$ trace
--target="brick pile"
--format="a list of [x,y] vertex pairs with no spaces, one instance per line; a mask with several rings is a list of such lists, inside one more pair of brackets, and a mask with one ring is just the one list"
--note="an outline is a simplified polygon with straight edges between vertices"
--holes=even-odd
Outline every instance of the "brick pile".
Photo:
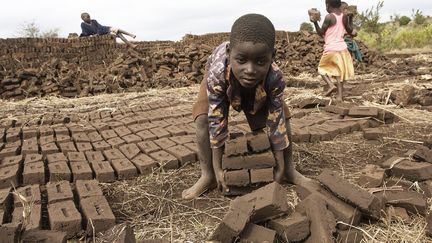
[[[0,56],[0,66],[4,71],[0,71],[0,97],[6,99],[12,98],[19,99],[26,97],[53,95],[58,95],[66,97],[85,96],[101,93],[114,93],[128,91],[142,91],[149,88],[172,87],[183,87],[201,82],[204,75],[206,60],[216,46],[230,38],[228,33],[218,33],[199,36],[186,36],[182,41],[176,42],[169,41],[139,42],[136,51],[127,50],[123,45],[117,44],[112,36],[103,36],[73,39],[52,38],[46,39],[36,39],[26,38],[0,40],[1,49]],[[322,54],[322,39],[314,34],[299,32],[288,33],[278,30],[276,47],[277,51],[276,60],[282,70],[287,74],[296,75],[302,72],[316,72],[316,66]],[[366,64],[371,67],[385,58],[369,50],[361,44],[365,57]],[[391,62],[386,62],[379,66],[391,65]]]
[[230,190],[229,194],[232,195],[248,191],[259,184],[271,182],[274,180],[273,173],[276,162],[270,147],[270,143],[267,135],[264,131],[257,133],[249,133],[245,135],[241,134],[236,136],[232,135],[230,140],[225,143],[224,155],[223,156],[222,167],[224,170],[225,181]]

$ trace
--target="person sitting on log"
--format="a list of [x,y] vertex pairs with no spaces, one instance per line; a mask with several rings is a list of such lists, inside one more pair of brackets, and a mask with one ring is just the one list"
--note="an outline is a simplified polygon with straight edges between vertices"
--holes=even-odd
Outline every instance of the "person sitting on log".
[[228,121],[230,105],[236,111],[243,110],[252,131],[261,131],[266,128],[277,164],[274,170],[274,179],[278,182],[286,181],[295,184],[306,185],[310,180],[297,171],[292,160],[292,148],[289,110],[284,100],[285,83],[282,72],[274,62],[275,54],[275,29],[272,23],[267,17],[257,14],[247,14],[236,20],[232,27],[229,42],[224,42],[216,48],[207,60],[205,77],[201,83],[197,100],[193,107],[192,113],[196,127],[197,144],[201,170],[201,176],[193,186],[183,191],[182,195],[183,199],[194,199],[208,190],[217,186],[225,192],[229,192],[222,168],[222,158],[225,142],[228,138]]
[[[310,20],[314,23],[317,33],[324,38],[325,42],[324,48],[324,52],[319,63],[318,70],[324,81],[328,84],[329,88],[325,95],[330,96],[333,92],[337,90],[337,101],[343,101],[343,82],[348,79],[352,78],[354,75],[354,70],[353,61],[348,49],[347,45],[344,40],[344,36],[347,32],[351,36],[353,32],[353,27],[349,21],[348,16],[343,14],[341,10],[341,0],[325,0],[326,8],[328,13],[325,18],[322,26],[320,27],[317,19],[311,16]],[[333,83],[330,77],[336,78],[337,83],[337,88]]]
[[125,38],[123,34],[127,35],[133,38],[137,38],[135,37],[137,36],[130,33],[120,29],[115,28],[108,26],[104,26],[98,23],[95,19],[91,19],[89,14],[87,13],[82,13],[80,18],[84,21],[81,24],[82,34],[81,32],[80,37],[84,37],[96,35],[101,35],[112,34],[119,38],[129,46],[133,48],[137,47]]

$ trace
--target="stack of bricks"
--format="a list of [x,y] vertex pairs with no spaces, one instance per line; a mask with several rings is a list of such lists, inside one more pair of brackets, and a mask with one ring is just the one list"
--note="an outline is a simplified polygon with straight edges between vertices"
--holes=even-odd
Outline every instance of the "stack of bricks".
[[225,143],[225,148],[222,163],[222,167],[224,170],[225,182],[230,188],[230,194],[234,194],[244,192],[256,185],[257,185],[274,181],[273,171],[276,164],[274,156],[271,150],[271,146],[269,141],[268,136],[265,132],[260,132],[258,133],[250,133],[231,138],[230,140]]

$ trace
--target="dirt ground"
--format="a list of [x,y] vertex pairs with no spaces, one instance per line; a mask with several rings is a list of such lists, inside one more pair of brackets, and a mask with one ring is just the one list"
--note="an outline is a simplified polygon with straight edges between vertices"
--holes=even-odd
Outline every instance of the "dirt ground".
[[[231,199],[214,190],[195,200],[187,201],[181,199],[181,192],[192,185],[200,176],[200,167],[196,164],[187,165],[178,170],[172,170],[139,177],[133,180],[102,184],[106,196],[119,222],[130,222],[134,229],[138,240],[163,238],[173,242],[203,242],[213,231],[226,212]],[[381,141],[368,141],[364,139],[361,132],[340,135],[332,141],[294,144],[294,160],[299,171],[309,177],[314,178],[325,168],[330,168],[341,173],[344,177],[354,182],[359,175],[359,170],[367,164],[377,164],[394,155],[400,155],[415,147],[417,142],[432,141],[432,113],[413,106],[403,108],[390,103],[386,105],[377,98],[382,94],[406,84],[412,84],[431,88],[431,81],[420,76],[391,76],[385,77],[368,74],[357,77],[355,81],[347,82],[347,101],[363,105],[375,106],[393,112],[398,117],[398,121],[392,124],[384,125],[389,136]],[[31,117],[33,115],[55,110],[67,114],[74,113],[81,114],[98,109],[115,109],[121,106],[132,106],[141,102],[162,101],[168,98],[176,99],[185,104],[192,104],[198,92],[198,85],[186,88],[153,90],[143,93],[125,93],[73,99],[65,99],[53,97],[33,98],[17,102],[0,100],[1,111],[9,118]],[[425,219],[413,214],[411,222],[390,222],[385,219],[375,222],[363,222],[361,228],[366,233],[363,242],[432,242],[432,239],[425,237]],[[288,84],[286,91],[286,101],[301,97],[321,94],[322,90],[320,78],[310,75],[301,75],[294,78],[295,85]],[[299,200],[290,185],[286,185],[292,207],[296,205]],[[432,54],[414,56],[410,58],[423,58],[425,67],[432,65]],[[313,108],[311,113],[320,113],[319,108]],[[299,112],[296,108],[293,113]]]

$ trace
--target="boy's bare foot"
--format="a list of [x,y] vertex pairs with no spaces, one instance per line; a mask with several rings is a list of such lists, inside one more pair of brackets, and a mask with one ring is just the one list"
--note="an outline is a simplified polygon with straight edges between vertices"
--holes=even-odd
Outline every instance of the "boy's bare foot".
[[330,87],[324,95],[326,96],[330,96],[331,94],[337,90],[337,87],[333,85],[333,86]]
[[187,200],[194,199],[200,196],[208,190],[215,188],[217,186],[216,179],[212,176],[205,175],[201,175],[201,176],[197,182],[191,187],[187,189],[185,189],[182,193],[182,198]]
[[311,179],[306,177],[293,168],[287,168],[287,170],[285,172],[285,180],[289,183],[302,186],[309,184],[309,183],[313,181]]
[[342,103],[343,101],[343,97],[339,95],[336,97],[336,101],[339,103]]

